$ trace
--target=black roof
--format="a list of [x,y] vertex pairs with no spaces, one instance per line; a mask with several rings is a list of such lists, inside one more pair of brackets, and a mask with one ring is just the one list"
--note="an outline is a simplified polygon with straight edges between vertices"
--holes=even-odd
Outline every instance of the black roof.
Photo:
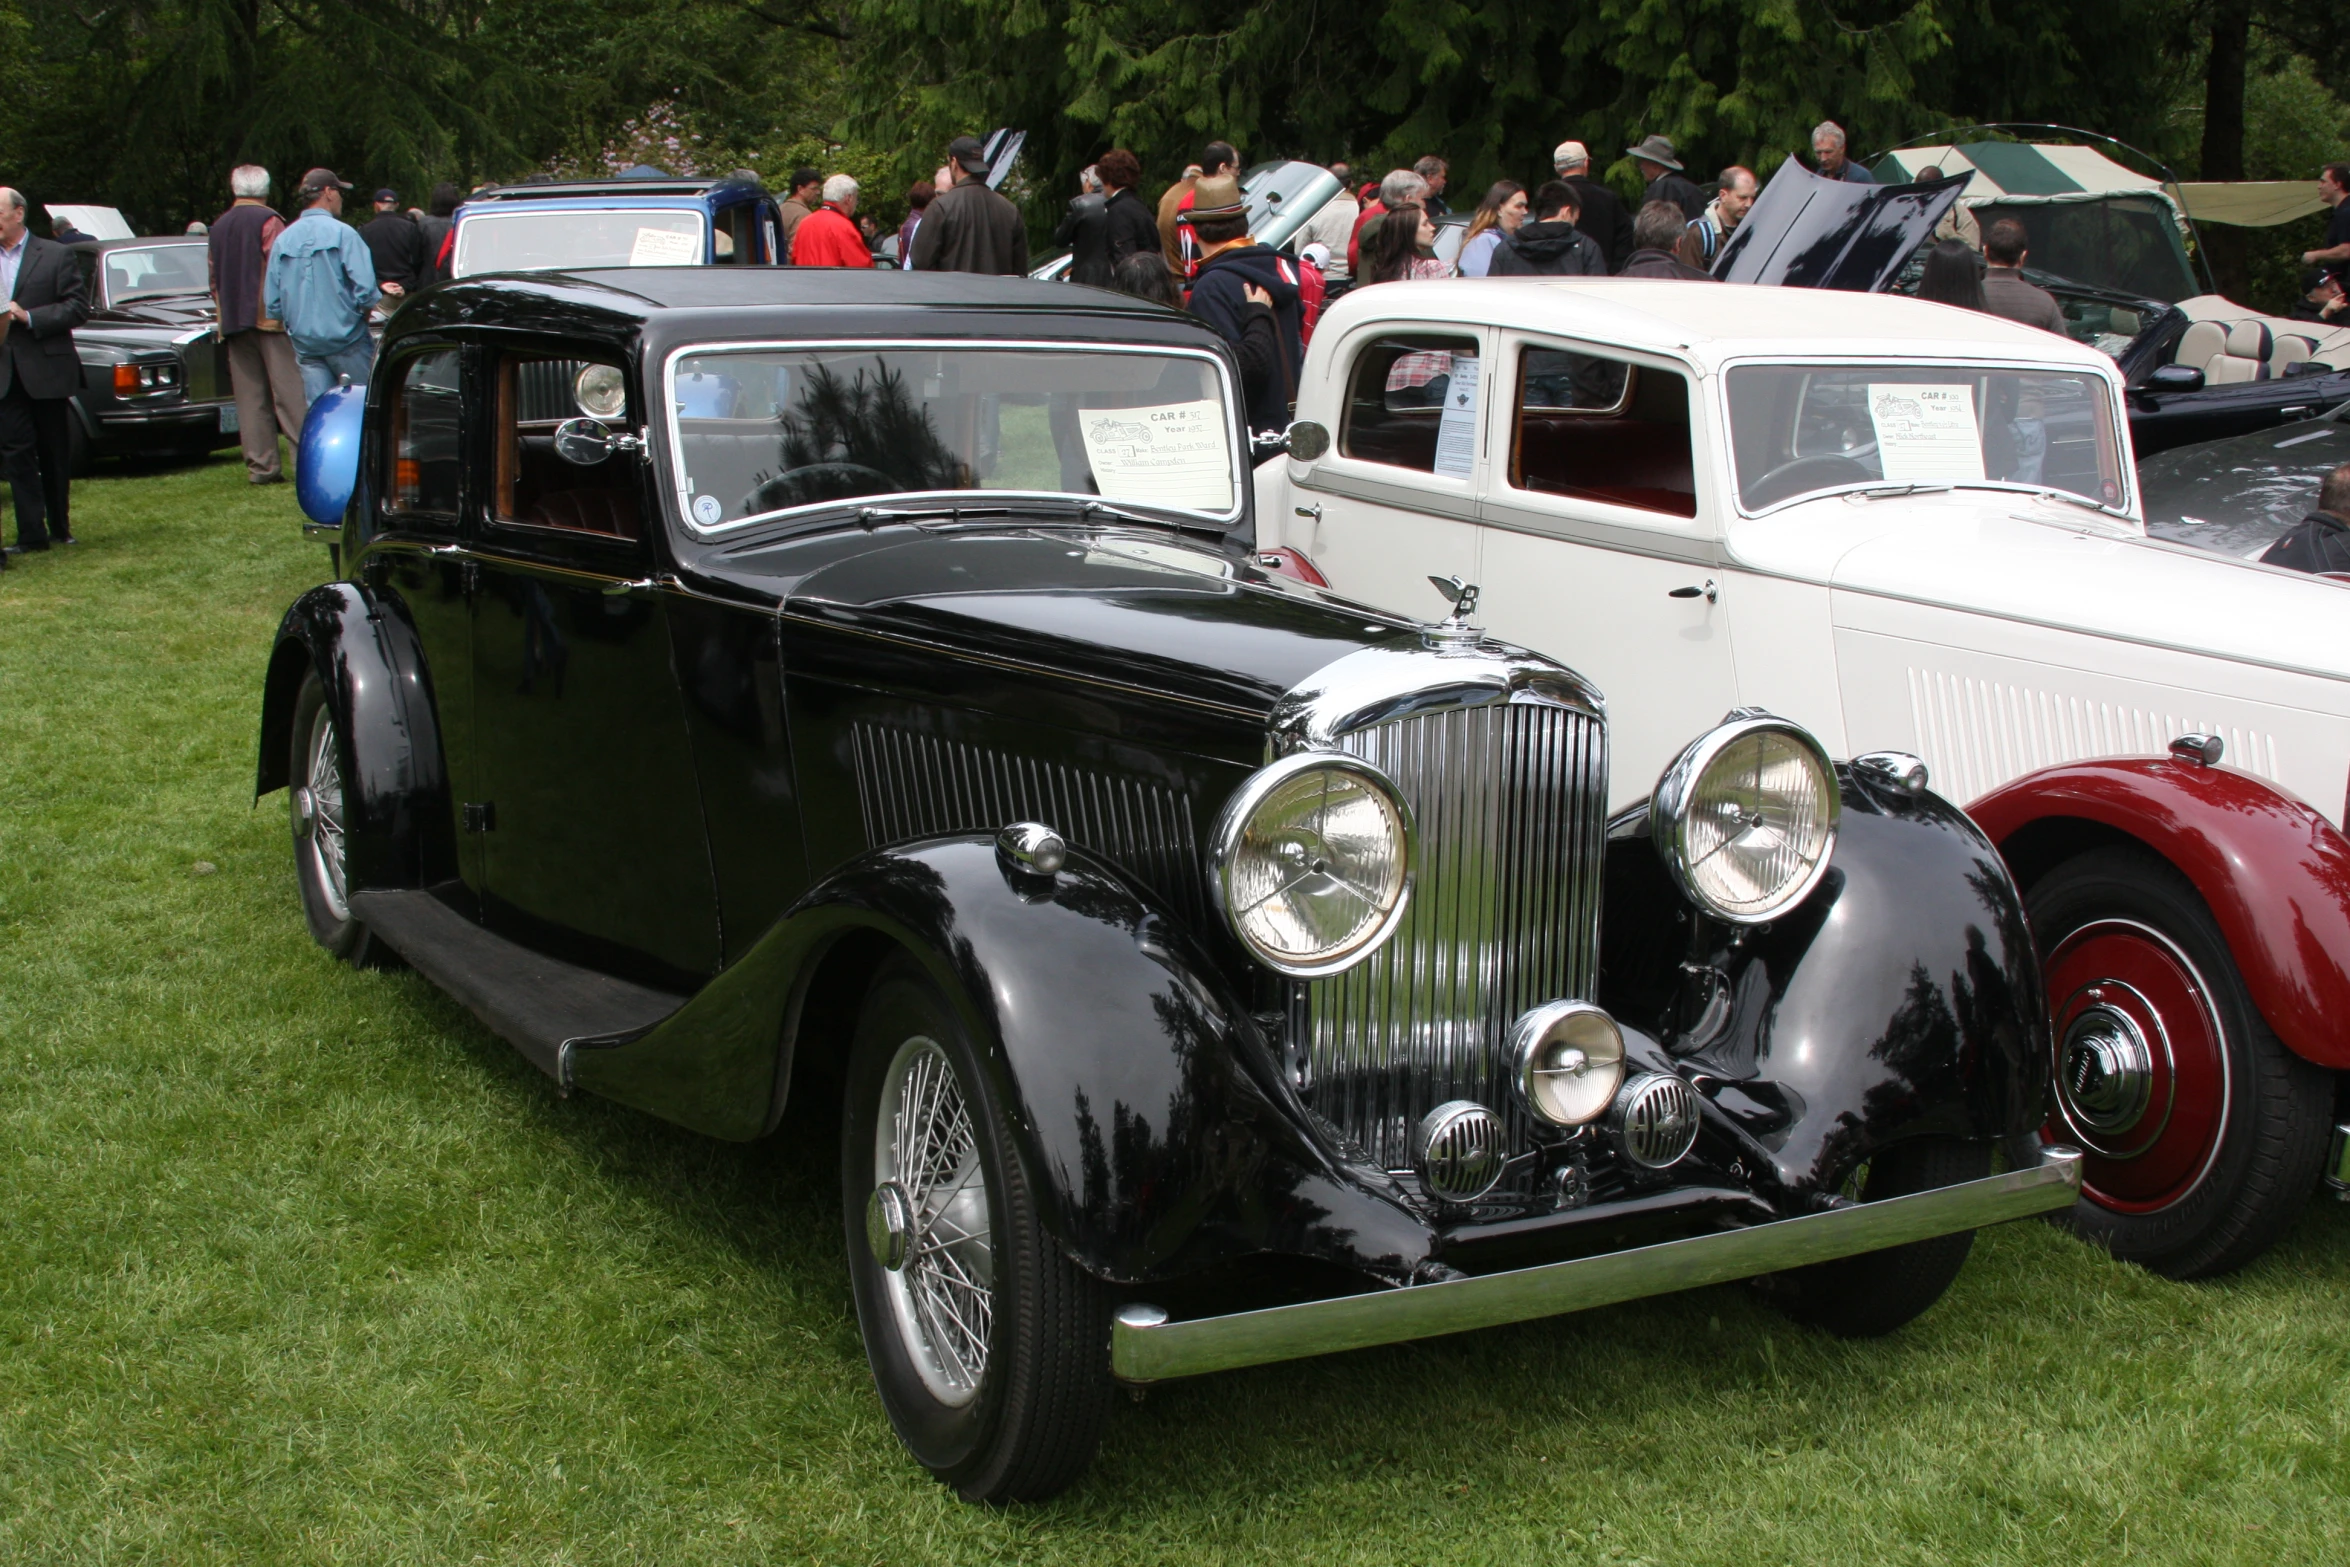
[[664,345],[688,338],[944,336],[1008,336],[1083,342],[1137,342],[1220,349],[1222,339],[1188,315],[1125,295],[1070,284],[960,273],[773,267],[701,266],[491,274],[439,285],[419,294],[393,318],[395,333],[469,325],[581,334],[614,341],[642,336]]
[[704,195],[729,186],[764,191],[758,179],[732,174],[714,177],[626,177],[573,181],[544,181],[492,187],[467,195],[466,202],[620,196]]

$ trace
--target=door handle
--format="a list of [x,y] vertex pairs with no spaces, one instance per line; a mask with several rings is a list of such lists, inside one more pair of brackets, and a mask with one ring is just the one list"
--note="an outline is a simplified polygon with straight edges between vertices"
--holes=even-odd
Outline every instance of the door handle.
[[1318,503],[1310,506],[1293,507],[1294,514],[1299,517],[1310,519],[1318,526],[1322,516],[1322,510]]
[[638,591],[658,588],[661,584],[659,579],[651,577],[609,583],[602,590],[603,596],[610,598],[624,597]]
[[1694,599],[1702,597],[1710,604],[1718,603],[1718,590],[1716,582],[1709,577],[1701,587],[1693,585],[1679,587],[1668,591],[1668,597],[1676,599]]

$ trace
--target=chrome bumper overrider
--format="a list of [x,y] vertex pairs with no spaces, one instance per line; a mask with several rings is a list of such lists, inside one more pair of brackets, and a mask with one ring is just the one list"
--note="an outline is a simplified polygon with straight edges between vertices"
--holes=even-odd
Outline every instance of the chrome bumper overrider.
[[2047,1147],[2039,1165],[1937,1190],[1614,1253],[1489,1275],[1179,1322],[1152,1305],[1130,1304],[1117,1315],[1112,1338],[1113,1371],[1120,1380],[1142,1383],[1385,1344],[1572,1312],[1842,1258],[2067,1207],[2080,1189],[2082,1155],[2075,1148]]

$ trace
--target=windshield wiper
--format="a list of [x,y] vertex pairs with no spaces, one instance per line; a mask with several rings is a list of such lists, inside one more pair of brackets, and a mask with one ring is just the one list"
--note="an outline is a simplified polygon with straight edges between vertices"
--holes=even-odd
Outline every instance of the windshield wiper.
[[1868,487],[1845,492],[1855,497],[1869,500],[1905,496],[1924,493],[1946,493],[1956,488],[1953,482],[1925,482],[1921,481]]
[[2125,510],[2107,505],[2083,496],[2053,489],[2042,488],[2032,492],[2040,499],[2058,502],[2093,511],[2102,515],[2125,521],[2136,521]]

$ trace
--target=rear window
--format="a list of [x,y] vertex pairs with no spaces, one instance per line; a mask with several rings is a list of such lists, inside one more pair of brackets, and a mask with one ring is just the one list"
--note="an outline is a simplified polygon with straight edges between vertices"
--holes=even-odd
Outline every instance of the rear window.
[[1473,469],[1478,408],[1479,346],[1476,338],[1413,334],[1378,337],[1360,349],[1351,372],[1339,446],[1347,457],[1455,478],[1468,479]]
[[493,209],[467,213],[459,224],[451,272],[458,277],[494,272],[656,265],[695,265],[706,260],[705,219],[700,209],[580,209],[503,212]]

